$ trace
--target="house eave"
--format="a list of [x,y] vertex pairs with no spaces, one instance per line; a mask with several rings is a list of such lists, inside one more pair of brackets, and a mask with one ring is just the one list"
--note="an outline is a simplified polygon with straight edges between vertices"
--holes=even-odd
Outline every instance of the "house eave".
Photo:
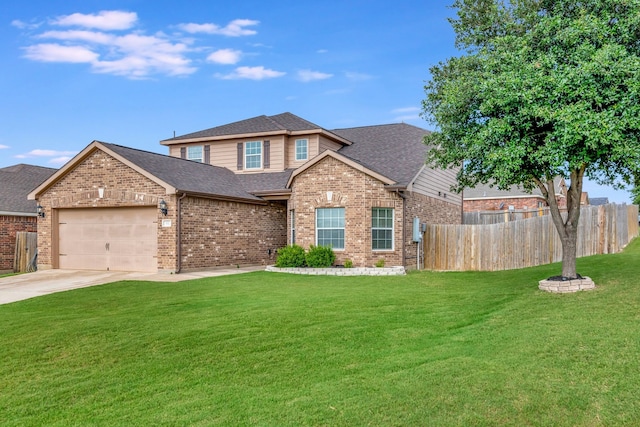
[[235,202],[261,205],[265,205],[268,203],[264,200],[258,199],[237,197],[220,195],[207,193],[194,192],[186,190],[180,190],[176,190],[176,194],[185,194],[189,196],[208,199]]
[[12,216],[31,217],[37,217],[37,213],[33,213],[29,212],[29,213],[24,212],[4,211],[0,211],[0,216]]
[[292,191],[289,189],[283,189],[281,190],[272,190],[258,191],[249,193],[255,196],[259,197],[265,200],[287,200],[290,198]]

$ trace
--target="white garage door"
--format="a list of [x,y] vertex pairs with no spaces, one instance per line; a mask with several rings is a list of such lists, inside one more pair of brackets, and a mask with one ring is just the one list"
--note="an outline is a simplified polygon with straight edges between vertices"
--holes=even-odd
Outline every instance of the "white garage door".
[[59,269],[74,269],[157,272],[157,211],[155,207],[123,207],[115,208],[64,209],[59,211]]

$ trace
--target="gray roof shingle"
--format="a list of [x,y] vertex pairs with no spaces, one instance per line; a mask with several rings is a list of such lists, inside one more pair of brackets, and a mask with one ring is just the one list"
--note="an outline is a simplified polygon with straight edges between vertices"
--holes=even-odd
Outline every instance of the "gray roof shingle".
[[34,189],[56,172],[57,169],[38,166],[23,164],[0,168],[0,211],[5,212],[35,214],[37,203],[35,200],[28,200],[27,195]]
[[605,205],[609,203],[609,201],[608,197],[597,197],[591,198],[590,196],[589,200],[589,204],[593,206],[596,206]]
[[287,189],[287,183],[294,169],[288,169],[282,172],[261,173],[249,174],[241,174],[237,175],[245,190],[251,193],[257,192],[285,190]]
[[170,156],[135,149],[108,143],[99,142],[103,145],[152,175],[181,191],[185,192],[244,199],[251,201],[261,201],[261,199],[247,192],[236,174],[226,168],[206,164]]
[[280,131],[296,131],[320,129],[322,128],[293,114],[287,112],[278,115],[270,116],[263,115],[219,126],[179,136],[165,140],[162,142],[176,141],[187,139],[210,137],[234,135],[239,134],[256,133]]
[[428,148],[423,142],[424,137],[430,131],[411,125],[401,123],[394,124],[370,126],[332,130],[331,132],[351,141],[352,145],[342,147],[338,152],[370,169],[383,175],[395,181],[397,185],[408,185],[424,165]]

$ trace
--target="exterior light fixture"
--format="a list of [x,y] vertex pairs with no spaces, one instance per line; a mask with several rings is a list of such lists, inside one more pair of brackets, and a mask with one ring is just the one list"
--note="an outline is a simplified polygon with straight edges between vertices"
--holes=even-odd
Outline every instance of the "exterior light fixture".
[[39,217],[44,218],[45,216],[44,208],[39,204],[36,206],[36,210]]
[[163,200],[165,199],[161,199],[161,200],[159,203],[159,208],[161,212],[164,216],[166,216],[168,212],[167,203]]

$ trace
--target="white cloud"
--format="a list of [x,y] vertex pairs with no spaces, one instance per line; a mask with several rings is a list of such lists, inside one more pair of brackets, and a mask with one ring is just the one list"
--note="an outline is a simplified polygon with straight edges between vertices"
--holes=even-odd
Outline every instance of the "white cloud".
[[116,37],[107,33],[82,30],[72,30],[70,31],[47,31],[37,36],[37,38],[47,38],[68,41],[80,41],[101,44],[112,44]]
[[368,74],[355,72],[346,72],[345,75],[349,80],[356,81],[362,81],[369,80],[373,78],[374,77]]
[[392,114],[397,114],[394,119],[397,122],[415,121],[421,119],[420,116],[421,109],[418,107],[404,107],[398,108],[392,110]]
[[257,34],[257,31],[243,27],[258,25],[260,21],[245,19],[237,19],[232,21],[224,27],[221,27],[215,24],[210,23],[200,24],[193,23],[179,24],[178,27],[184,31],[192,34],[199,33],[222,35],[231,37],[248,36]]
[[59,157],[53,158],[48,161],[49,164],[60,165],[62,165],[68,162],[73,157],[67,156],[63,156]]
[[323,54],[330,52],[326,49],[320,49],[316,51],[316,53]]
[[240,59],[242,55],[241,51],[230,49],[220,49],[208,55],[207,60],[208,61],[220,64],[236,64]]
[[113,11],[101,11],[97,14],[86,14],[76,13],[58,17],[52,21],[52,25],[65,26],[77,26],[87,28],[94,28],[104,30],[125,30],[133,27],[137,20],[137,14],[134,12],[128,12],[115,10]]
[[38,44],[27,47],[25,57],[34,60],[48,62],[90,63],[94,72],[120,75],[132,78],[143,78],[155,73],[159,73],[174,76],[190,74],[198,70],[190,65],[192,61],[185,56],[189,51],[189,47],[184,43],[174,43],[161,33],[151,36],[134,33],[119,36],[101,32],[78,30],[69,31],[50,31],[40,34],[37,38],[50,38],[72,43],[76,42],[82,45],[44,44]]
[[323,73],[318,71],[306,70],[299,70],[298,73],[298,78],[300,81],[307,82],[327,79],[333,77],[333,74]]
[[25,58],[43,62],[56,62],[79,63],[92,63],[98,58],[98,54],[82,46],[68,46],[57,44],[36,44],[25,48]]
[[27,153],[15,155],[14,157],[20,159],[24,159],[34,157],[53,157],[47,161],[50,164],[62,165],[68,161],[77,153],[73,151],[61,151],[45,149],[35,149]]
[[421,111],[422,110],[418,107],[405,107],[401,108],[397,108],[392,110],[392,113],[396,114],[407,113],[417,113]]
[[27,157],[35,156],[36,157],[42,157],[63,156],[76,154],[77,153],[73,151],[60,151],[44,149],[34,149],[26,154]]
[[[202,55],[209,50],[206,46],[197,46],[198,40],[194,37],[184,37],[184,33],[170,35],[160,32],[148,36],[143,31],[128,31],[123,33],[118,30],[130,30],[138,21],[137,13],[115,10],[108,10],[92,14],[75,13],[57,17],[47,22],[50,28],[42,30],[33,36],[39,41],[24,47],[24,57],[34,61],[66,63],[89,63],[93,72],[123,76],[133,79],[147,78],[154,75],[185,76],[197,71],[192,56]],[[182,24],[181,27],[192,33],[205,33],[237,36],[257,34],[255,30],[246,28],[257,25],[260,21],[245,19],[235,19],[222,28],[213,24]],[[242,67],[222,78],[250,79],[259,80],[267,78],[278,77],[286,73],[258,67]],[[243,52],[232,49],[219,49],[207,56],[206,61],[221,64],[236,64],[242,59]],[[17,20],[12,23],[15,27],[24,28],[29,25],[22,21]],[[66,29],[61,27],[80,27]]]
[[226,75],[222,75],[218,74],[217,77],[224,79],[242,79],[261,80],[271,78],[275,78],[280,77],[285,75],[287,73],[268,69],[262,66],[251,67],[243,66],[244,67],[239,67],[232,73]]
[[29,23],[19,20],[16,19],[11,22],[11,25],[17,28],[22,29],[29,29],[31,30],[36,29],[42,24],[40,23]]
[[6,149],[10,148],[10,147],[6,145],[0,144],[0,149]]

